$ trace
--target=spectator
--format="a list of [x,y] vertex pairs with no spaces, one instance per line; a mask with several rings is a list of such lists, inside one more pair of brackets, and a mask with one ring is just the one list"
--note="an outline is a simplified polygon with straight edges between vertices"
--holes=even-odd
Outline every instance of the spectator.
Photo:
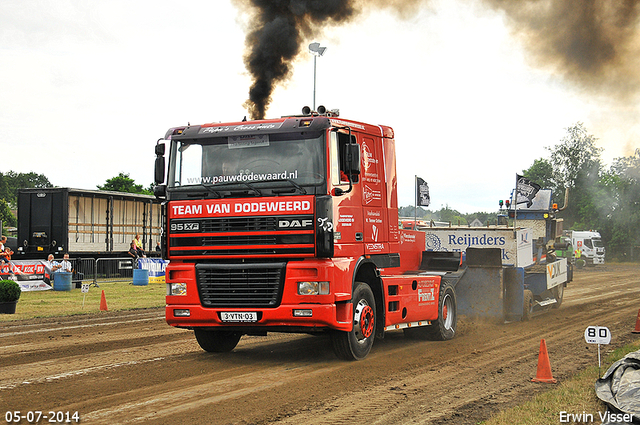
[[43,280],[46,284],[52,285],[51,280],[51,275],[53,271],[52,269],[54,262],[54,256],[53,254],[49,254],[47,259],[44,263],[45,268],[45,272]]
[[65,253],[63,257],[63,261],[59,262],[56,262],[52,263],[52,268],[51,266],[52,271],[57,272],[71,272],[72,270],[72,266],[70,261],[69,260],[69,254]]
[[9,246],[5,246],[4,251],[4,257],[8,263],[9,261],[10,263],[11,258],[14,253]]
[[135,240],[133,240],[130,245],[130,248],[128,252],[128,255],[132,257],[134,268],[138,268],[137,267],[138,258],[140,258],[139,252],[136,245]]
[[10,257],[10,256],[6,251],[7,248],[10,251],[9,247],[5,248],[5,247],[7,239],[6,236],[1,236],[0,239],[0,262],[9,263]]
[[132,243],[134,243],[136,248],[138,252],[138,256],[143,258],[147,257],[146,256],[142,248],[142,243],[140,239],[140,235],[138,234],[136,234],[134,239],[133,239]]
[[155,248],[156,253],[157,252],[161,252],[161,246],[160,242],[157,242],[157,244]]

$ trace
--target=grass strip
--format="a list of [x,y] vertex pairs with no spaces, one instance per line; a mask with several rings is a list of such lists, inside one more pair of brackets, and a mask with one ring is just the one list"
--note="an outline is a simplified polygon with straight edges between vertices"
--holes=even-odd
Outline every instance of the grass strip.
[[[560,423],[572,423],[601,424],[600,414],[606,413],[606,406],[595,394],[595,381],[606,372],[611,365],[629,353],[640,349],[640,339],[613,351],[602,361],[602,366],[599,371],[597,366],[589,367],[572,378],[562,382],[553,390],[538,394],[531,400],[523,404],[500,412],[488,420],[480,423],[484,425],[556,425]],[[561,418],[561,412],[565,412],[565,416]]]
[[89,292],[83,293],[78,287],[68,291],[32,291],[22,292],[16,308],[16,314],[0,314],[0,322],[58,316],[64,316],[95,313],[100,311],[101,292],[104,291],[108,310],[112,311],[142,308],[162,307],[165,305],[166,287],[165,283],[150,283],[146,285],[133,285],[131,280],[126,281],[98,283],[99,287],[90,287]]

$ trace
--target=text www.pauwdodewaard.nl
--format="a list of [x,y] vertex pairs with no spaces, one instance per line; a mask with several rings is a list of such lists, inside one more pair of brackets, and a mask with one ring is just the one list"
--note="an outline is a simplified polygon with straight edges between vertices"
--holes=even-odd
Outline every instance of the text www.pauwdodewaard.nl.
[[197,177],[191,177],[186,179],[187,184],[212,184],[240,182],[265,181],[287,179],[296,179],[298,174],[298,170],[291,172],[286,171],[278,173],[243,173],[231,175],[205,176]]

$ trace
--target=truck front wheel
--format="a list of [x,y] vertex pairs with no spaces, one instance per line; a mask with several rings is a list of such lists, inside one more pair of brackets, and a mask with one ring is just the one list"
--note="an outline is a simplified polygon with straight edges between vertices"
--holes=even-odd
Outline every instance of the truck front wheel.
[[350,332],[334,331],[331,335],[331,339],[334,352],[339,358],[346,360],[360,360],[365,358],[370,351],[374,341],[377,322],[377,318],[375,300],[372,290],[367,283],[357,282],[352,298],[353,310],[353,328]]
[[236,346],[241,338],[242,334],[236,332],[222,331],[214,331],[202,329],[195,329],[194,331],[196,339],[202,349],[208,352],[228,352],[233,350]]

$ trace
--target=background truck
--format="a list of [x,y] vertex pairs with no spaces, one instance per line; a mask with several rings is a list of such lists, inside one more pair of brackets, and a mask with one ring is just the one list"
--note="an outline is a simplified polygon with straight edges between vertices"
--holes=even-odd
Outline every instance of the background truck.
[[47,188],[43,189],[21,189],[18,193],[18,219],[17,248],[14,259],[46,259],[49,253],[59,257],[67,251],[72,258],[123,256],[129,249],[130,244],[136,234],[140,234],[145,251],[152,251],[160,237],[161,215],[160,204],[154,196],[119,192],[62,188]]
[[[394,132],[392,128],[339,118],[336,113],[309,112],[308,108],[300,115],[267,120],[194,125],[172,128],[155,146],[155,195],[163,201],[163,256],[170,261],[166,270],[166,319],[169,325],[193,330],[200,346],[208,352],[232,351],[243,335],[264,335],[268,332],[328,333],[336,356],[349,360],[366,358],[376,338],[383,338],[386,331],[401,330],[412,337],[446,340],[455,336],[458,313],[518,321],[523,315],[523,274],[515,267],[503,268],[500,248],[467,248],[464,264],[459,252],[434,252],[426,249],[425,232],[399,228]],[[168,145],[168,164],[165,168],[165,154]]]
[[[605,248],[602,242],[601,235],[596,231],[575,231],[569,230],[564,232],[564,236],[569,237],[572,243],[576,259],[580,258],[584,260],[588,266],[592,266],[605,263]],[[578,258],[577,251],[580,250],[580,254]]]

